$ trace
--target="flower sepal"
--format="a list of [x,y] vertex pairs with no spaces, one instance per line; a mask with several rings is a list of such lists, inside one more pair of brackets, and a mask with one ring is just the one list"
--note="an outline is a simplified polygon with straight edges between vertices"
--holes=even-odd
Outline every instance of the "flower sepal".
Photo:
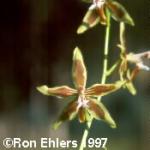
[[44,85],[40,86],[39,87],[38,85],[37,90],[44,95],[51,96],[55,96],[61,98],[69,96],[72,96],[76,94],[78,92],[76,90],[64,85],[65,86],[62,86],[50,88],[48,86]]
[[128,24],[132,26],[134,26],[134,22],[132,18],[127,11],[124,6],[119,3],[120,2],[114,1],[109,1],[108,3],[107,1],[107,6],[111,13],[111,15],[113,18],[115,20],[119,22],[123,22]]
[[101,120],[109,124],[111,128],[116,128],[116,124],[112,117],[111,116],[106,108],[102,103],[97,101],[93,99],[90,99],[89,104],[89,108],[88,110],[89,112],[92,116],[93,117],[98,120]]

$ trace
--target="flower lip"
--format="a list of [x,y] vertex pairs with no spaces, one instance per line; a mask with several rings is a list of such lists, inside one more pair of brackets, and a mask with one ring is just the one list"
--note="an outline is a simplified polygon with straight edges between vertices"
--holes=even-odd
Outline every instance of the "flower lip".
[[81,107],[84,108],[88,108],[88,106],[89,100],[86,99],[84,95],[79,95],[77,103],[78,103],[77,109],[78,111]]
[[149,67],[145,65],[141,62],[142,63],[137,63],[137,67],[142,70],[149,71],[150,71],[150,67]]
[[149,60],[150,58],[150,51],[144,51],[146,52],[136,53],[138,54],[130,53],[127,55],[127,61],[131,63],[134,63],[139,69],[147,71],[150,71],[150,67],[145,65],[145,63],[144,65],[145,60]]

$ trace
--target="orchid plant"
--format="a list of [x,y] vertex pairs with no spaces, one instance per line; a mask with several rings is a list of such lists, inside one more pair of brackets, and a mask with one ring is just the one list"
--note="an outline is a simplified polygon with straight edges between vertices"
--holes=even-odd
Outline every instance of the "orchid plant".
[[[55,96],[59,98],[64,99],[67,97],[72,97],[72,101],[68,103],[64,110],[58,119],[54,124],[54,128],[57,129],[64,121],[71,120],[78,116],[79,122],[82,123],[86,122],[88,127],[85,129],[79,150],[83,150],[91,126],[94,118],[95,119],[104,121],[109,124],[111,128],[116,128],[116,124],[109,112],[104,105],[101,100],[102,97],[105,96],[122,88],[128,89],[131,94],[134,95],[136,94],[136,90],[133,84],[133,81],[138,74],[140,70],[150,71],[150,67],[145,64],[145,59],[150,60],[150,51],[147,51],[135,54],[131,52],[127,52],[125,37],[125,29],[126,23],[134,27],[134,22],[132,18],[127,11],[123,5],[116,1],[112,0],[81,0],[85,2],[90,3],[89,7],[82,21],[77,30],[77,34],[82,34],[99,23],[106,26],[106,31],[104,49],[103,73],[101,82],[96,83],[87,88],[86,86],[87,80],[87,71],[81,51],[77,46],[73,52],[73,61],[72,72],[73,80],[75,88],[72,88],[66,85],[53,87],[49,87],[46,85],[38,86],[37,90],[43,94],[49,96]],[[120,24],[120,42],[117,46],[120,50],[120,56],[117,61],[109,70],[108,65],[108,54],[110,50],[109,45],[110,38],[111,20],[111,16],[115,20]],[[118,70],[119,80],[113,83],[106,84],[107,77],[113,74],[114,70]],[[134,68],[131,68],[129,64],[134,64]]]

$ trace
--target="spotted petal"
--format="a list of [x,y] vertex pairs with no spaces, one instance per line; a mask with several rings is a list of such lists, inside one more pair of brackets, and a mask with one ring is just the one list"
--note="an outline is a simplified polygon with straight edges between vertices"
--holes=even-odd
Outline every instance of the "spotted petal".
[[116,128],[116,125],[113,119],[110,115],[108,111],[104,105],[100,102],[97,102],[97,101],[93,99],[89,99],[88,107],[89,105],[88,110],[89,112],[95,119],[102,120],[108,123],[112,128]]
[[107,18],[105,12],[105,5],[101,7],[102,8],[97,9],[100,19],[100,23],[103,25],[106,25],[107,23]]
[[87,73],[83,58],[82,54],[81,53],[81,52],[77,46],[74,51],[73,60],[73,77],[75,85],[78,90],[81,90],[85,88],[87,79]]
[[80,123],[82,123],[86,121],[86,112],[85,108],[81,107],[78,112],[78,115]]
[[115,91],[119,89],[120,87],[121,89],[121,86],[125,83],[121,81],[119,81],[114,84],[95,84],[93,85],[85,91],[85,94],[88,96],[103,96]]
[[49,96],[50,96],[65,97],[74,95],[78,92],[76,90],[71,88],[67,86],[62,86],[51,88],[47,87],[49,86],[44,85],[42,86],[37,87],[37,90],[43,94]]
[[89,29],[93,27],[99,23],[99,17],[97,12],[96,9],[92,9],[94,10],[88,10],[84,17],[82,22],[80,26],[78,27],[77,32],[78,34],[82,34],[83,33]]
[[107,6],[110,11],[113,18],[117,21],[126,23],[130,25],[134,26],[134,21],[133,20],[127,11],[124,7],[125,6],[123,6],[119,3],[115,1],[109,1],[108,3],[107,1]]
[[79,122],[82,123],[86,122],[90,122],[92,118],[92,117],[89,112],[88,109],[89,108],[85,108],[81,107],[78,111]]
[[54,125],[54,129],[57,129],[63,122],[67,120],[71,120],[74,119],[77,114],[77,105],[78,105],[76,100],[75,100],[71,102],[66,106],[66,107],[60,116],[58,120]]

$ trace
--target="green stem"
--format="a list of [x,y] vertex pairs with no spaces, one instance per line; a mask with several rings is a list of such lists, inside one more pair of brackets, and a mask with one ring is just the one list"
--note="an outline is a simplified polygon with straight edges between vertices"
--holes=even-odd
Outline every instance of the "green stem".
[[126,50],[125,39],[125,24],[126,23],[122,22],[120,24],[120,45],[121,53],[124,54]]
[[[104,52],[103,68],[103,73],[101,81],[102,84],[105,84],[107,77],[108,60],[109,45],[110,33],[110,26],[111,28],[110,24],[111,26],[110,21],[110,14],[108,10],[106,11],[107,19],[107,24],[105,36],[105,39]],[[87,138],[89,133],[89,131],[91,127],[93,122],[93,117],[90,122],[87,123],[87,127],[84,131],[80,146],[79,150],[84,150],[84,149],[86,145]],[[98,97],[98,101],[100,101],[102,97],[100,97],[102,96]]]
[[103,85],[106,81],[107,75],[108,61],[108,56],[109,48],[110,34],[110,14],[107,10],[107,22],[108,24],[106,28],[105,42],[104,49],[104,57],[103,68],[103,72],[101,82]]
[[122,66],[123,67],[119,67],[121,68],[119,72],[120,74],[120,80],[123,81],[124,81],[124,77],[126,73],[127,68],[126,53],[126,48],[125,33],[125,24],[126,23],[122,22],[120,24],[120,42],[119,47],[121,51],[120,56],[122,63],[121,62]]

